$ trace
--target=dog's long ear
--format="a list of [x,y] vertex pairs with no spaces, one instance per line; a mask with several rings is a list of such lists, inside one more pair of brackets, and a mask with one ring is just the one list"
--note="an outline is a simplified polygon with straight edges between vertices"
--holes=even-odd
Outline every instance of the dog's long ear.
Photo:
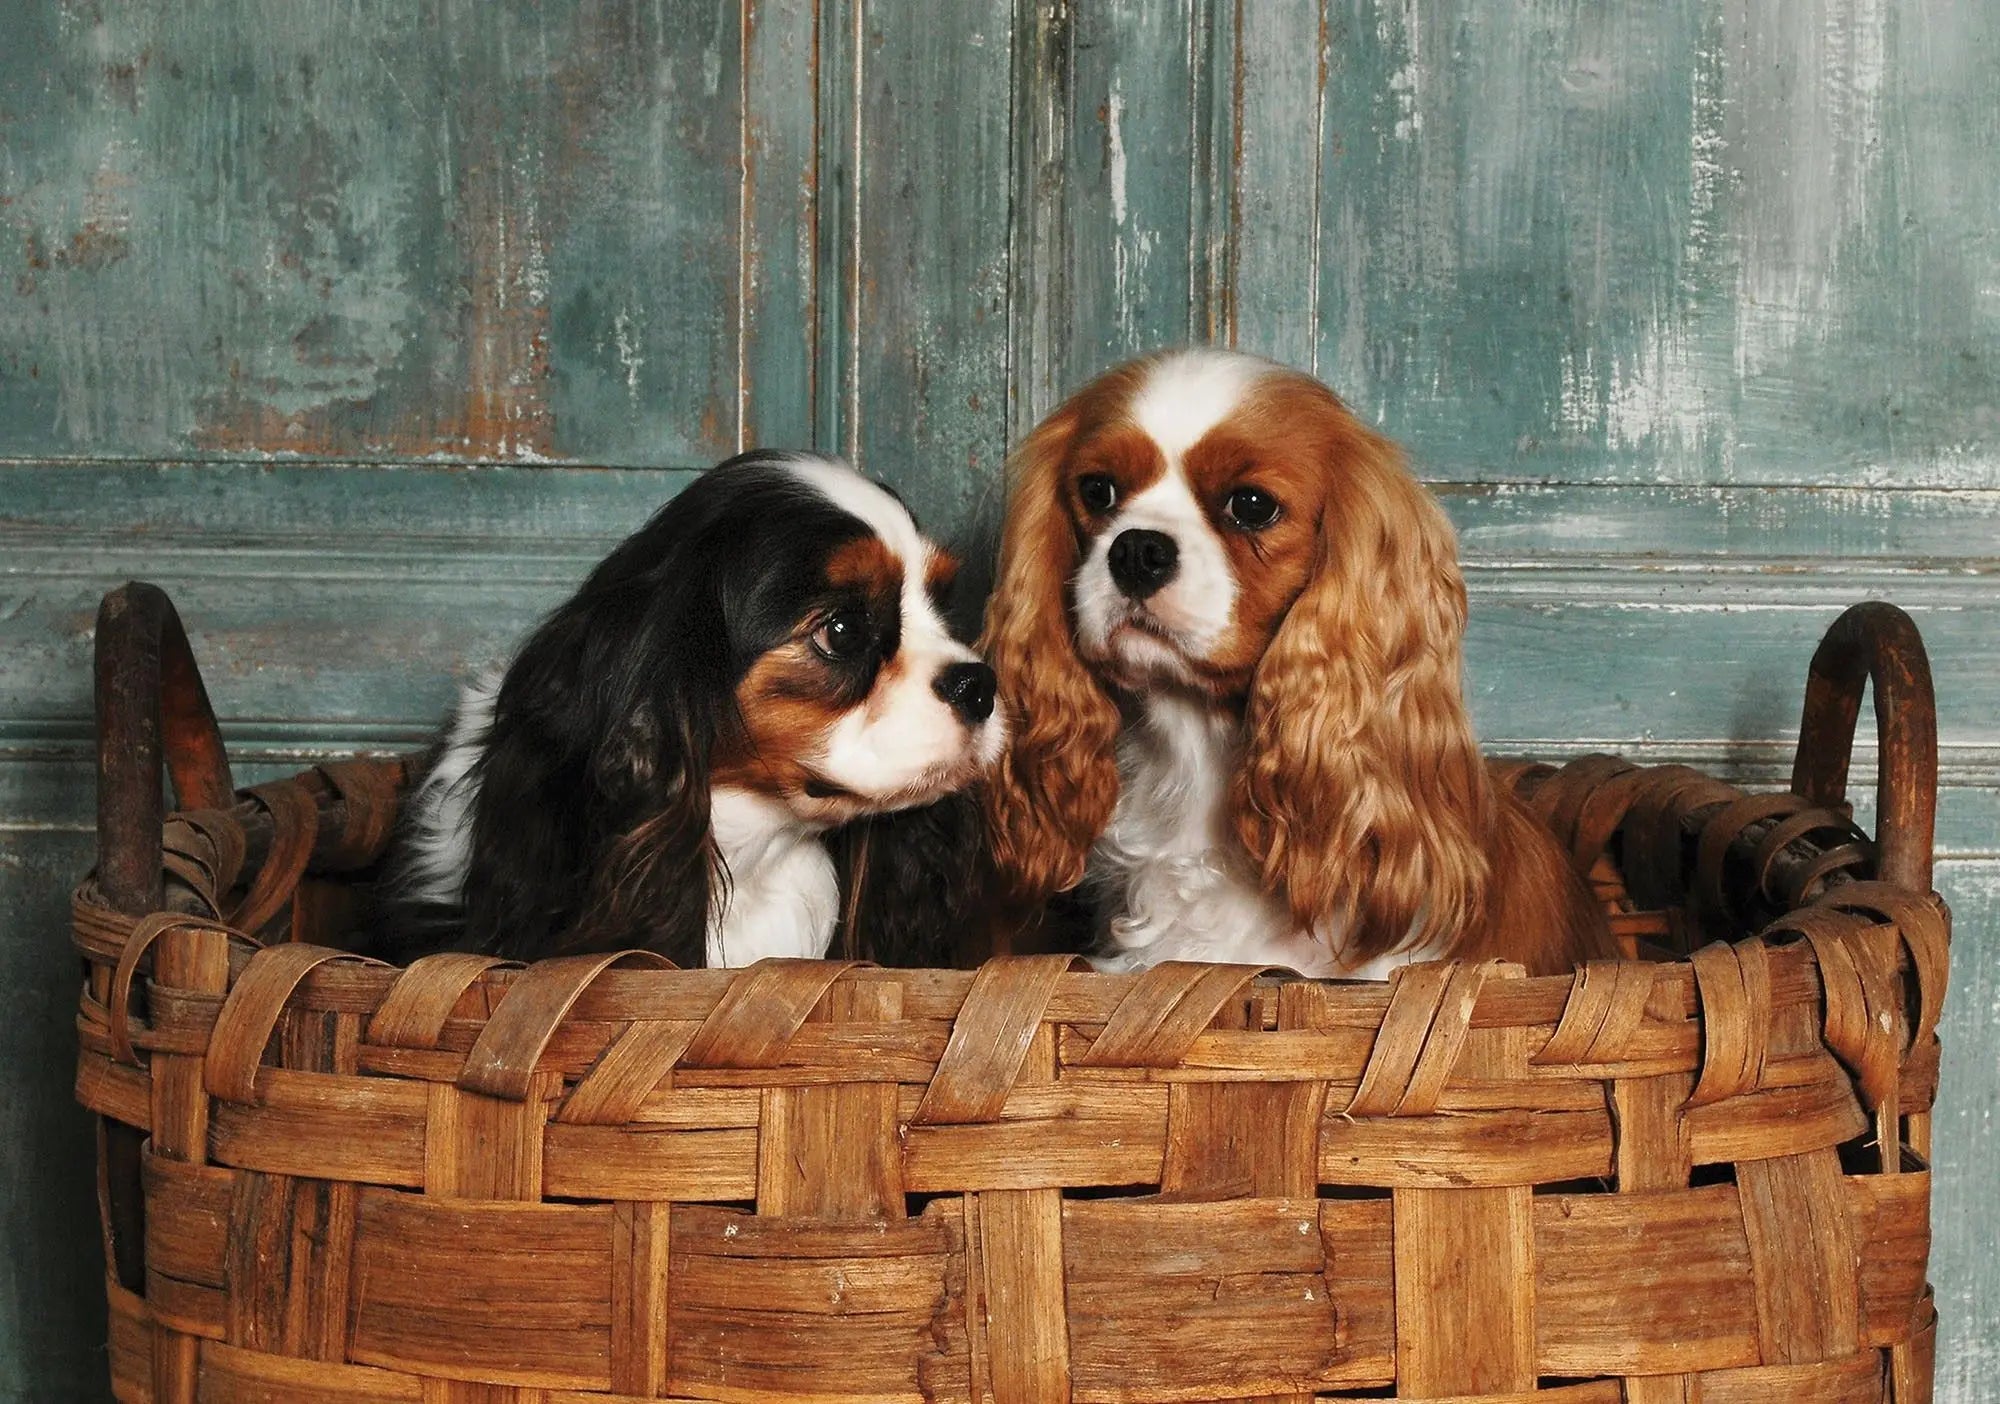
[[586,905],[566,945],[573,950],[602,950],[645,945],[687,969],[705,965],[711,911],[723,898],[727,877],[711,837],[709,760],[714,738],[711,720],[693,709],[662,717],[642,708],[593,758],[607,811]]
[[[686,631],[656,628],[641,591],[629,599],[575,601],[554,615],[529,641],[501,686],[485,752],[479,761],[471,860],[466,886],[468,933],[481,947],[522,960],[579,951],[649,946],[685,966],[699,966],[705,955],[707,916],[720,876],[709,829],[708,763],[715,721],[694,699],[702,694],[691,660],[676,658],[650,673],[642,664]],[[640,649],[633,644],[643,633],[658,642]]]
[[1461,675],[1466,596],[1451,527],[1435,500],[1406,472],[1392,443],[1351,422],[1337,440],[1314,577],[1288,613],[1255,673],[1246,712],[1247,754],[1236,784],[1236,829],[1272,890],[1283,892],[1301,926],[1346,925],[1341,952],[1352,961],[1388,952],[1410,938],[1455,937],[1481,920],[1490,869],[1480,837],[1490,827],[1492,796],[1463,699]]
[[917,808],[857,820],[832,837],[843,897],[841,921],[830,955],[900,967],[944,967],[976,963],[987,954],[968,938],[981,928],[988,871],[983,817],[974,796],[961,792]]
[[1118,786],[1113,747],[1120,724],[1115,704],[1077,656],[1068,599],[1068,586],[1079,564],[1079,542],[1065,505],[1065,466],[1081,419],[1074,399],[1036,427],[1009,462],[1010,490],[998,574],[979,647],[998,674],[998,694],[1012,727],[1009,745],[981,790],[998,883],[1006,896],[1033,902],[1080,882],[1090,848],[1113,813]]

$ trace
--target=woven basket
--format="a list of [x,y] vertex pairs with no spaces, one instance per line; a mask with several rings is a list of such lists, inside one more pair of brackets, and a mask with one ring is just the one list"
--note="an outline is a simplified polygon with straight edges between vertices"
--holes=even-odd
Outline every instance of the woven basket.
[[[338,763],[237,795],[181,625],[159,590],[134,584],[108,596],[99,622],[100,856],[73,909],[86,966],[77,1095],[99,1118],[113,1385],[120,1400],[578,1404],[613,1399],[1203,1400],[1356,1397],[1580,1404],[1928,1400],[1935,1317],[1927,1284],[1930,1121],[1949,918],[1929,886],[1936,747],[1928,670],[1911,621],[1883,604],[1849,610],[1814,658],[1793,793],[1750,796],[1684,767],[1641,768],[1607,757],[1511,769],[1510,780],[1590,871],[1627,947],[1670,952],[1533,980],[1502,964],[1413,965],[1385,985],[1312,983],[1241,967],[1175,965],[1113,978],[1044,955],[994,959],[975,973],[777,961],[738,971],[673,971],[648,954],[554,959],[523,968],[454,953],[391,969],[339,949],[407,776],[400,761]],[[1859,699],[1872,676],[1882,739],[1878,837],[1855,830],[1842,796]],[[182,810],[162,816],[163,760]]]

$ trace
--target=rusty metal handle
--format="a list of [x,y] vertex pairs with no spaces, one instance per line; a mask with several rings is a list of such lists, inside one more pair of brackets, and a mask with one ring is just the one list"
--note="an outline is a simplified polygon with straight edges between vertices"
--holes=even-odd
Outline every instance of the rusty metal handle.
[[1843,804],[1863,686],[1872,684],[1878,730],[1877,825],[1878,874],[1882,880],[1921,893],[1931,891],[1937,786],[1937,737],[1935,700],[1927,655],[1916,624],[1900,608],[1875,600],[1851,606],[1829,627],[1810,665],[1792,783],[1792,790],[1818,805],[1833,807]]
[[137,916],[159,909],[163,902],[161,850],[163,770],[172,781],[177,804],[183,809],[228,808],[235,790],[216,720],[179,616],[164,591],[149,583],[129,582],[105,595],[98,614],[95,641],[95,697],[98,749],[98,884],[104,899],[116,909]]

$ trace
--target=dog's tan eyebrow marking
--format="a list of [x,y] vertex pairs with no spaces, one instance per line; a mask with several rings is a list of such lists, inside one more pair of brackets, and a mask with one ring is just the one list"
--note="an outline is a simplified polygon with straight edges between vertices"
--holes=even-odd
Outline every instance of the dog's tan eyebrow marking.
[[857,587],[870,594],[896,590],[901,580],[903,563],[893,550],[879,536],[865,535],[853,539],[836,548],[828,558],[825,569],[827,581],[835,587]]
[[934,596],[950,587],[960,573],[961,563],[955,555],[943,548],[933,547],[925,564],[924,581],[926,592]]

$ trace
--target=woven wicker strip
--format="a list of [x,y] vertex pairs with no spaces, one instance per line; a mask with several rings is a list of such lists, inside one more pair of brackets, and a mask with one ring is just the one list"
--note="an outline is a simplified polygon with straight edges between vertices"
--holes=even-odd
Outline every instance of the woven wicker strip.
[[[325,766],[228,804],[200,685],[163,596],[128,586],[101,641],[107,668],[132,667],[134,632],[164,648],[172,687],[124,687],[162,711],[104,718],[106,757],[161,755],[199,810],[151,817],[146,862],[110,850],[74,900],[76,944],[90,971],[80,1000],[77,1097],[100,1116],[113,1387],[120,1400],[579,1404],[631,1400],[1294,1401],[1393,1394],[1440,1404],[1703,1404],[1928,1400],[1936,1314],[1927,1287],[1930,1122],[1950,923],[1906,834],[1892,880],[1842,808],[1849,684],[1870,675],[1886,693],[1887,813],[1926,830],[1923,702],[1903,625],[1878,611],[1837,627],[1805,732],[1840,753],[1801,763],[1798,794],[1749,796],[1693,771],[1596,758],[1505,772],[1587,871],[1634,955],[1551,980],[1500,963],[1411,965],[1386,984],[1307,982],[1251,967],[1171,965],[1113,978],[1064,957],[998,957],[977,971],[886,971],[840,962],[771,962],[742,971],[678,971],[643,953],[514,963],[442,954],[397,970],[342,948],[409,771],[397,760]],[[107,844],[130,844],[158,775],[108,786]],[[153,725],[154,750],[120,739]]]

